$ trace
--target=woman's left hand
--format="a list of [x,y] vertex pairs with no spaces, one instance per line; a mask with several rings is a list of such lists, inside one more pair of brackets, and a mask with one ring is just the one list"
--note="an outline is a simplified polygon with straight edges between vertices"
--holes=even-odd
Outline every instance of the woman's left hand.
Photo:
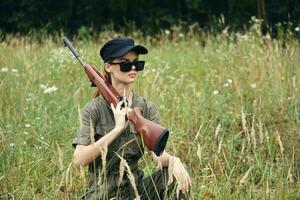
[[168,185],[172,183],[174,181],[173,178],[175,178],[178,184],[179,190],[181,190],[183,192],[188,192],[191,186],[191,179],[187,171],[183,165],[181,161],[178,157],[172,156],[169,162],[169,176]]

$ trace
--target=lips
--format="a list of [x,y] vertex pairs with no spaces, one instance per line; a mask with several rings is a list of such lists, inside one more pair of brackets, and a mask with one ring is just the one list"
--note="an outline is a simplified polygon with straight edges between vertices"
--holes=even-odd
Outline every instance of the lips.
[[136,73],[129,73],[128,76],[132,78],[136,77]]

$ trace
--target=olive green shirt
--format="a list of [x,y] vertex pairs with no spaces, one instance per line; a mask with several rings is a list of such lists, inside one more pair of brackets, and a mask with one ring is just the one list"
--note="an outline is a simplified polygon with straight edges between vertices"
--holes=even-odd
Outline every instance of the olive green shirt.
[[[102,162],[101,155],[94,160],[96,161],[89,163],[89,171],[90,175],[87,196],[93,196],[90,194],[99,193],[99,187],[105,182],[103,177],[106,177],[107,186],[106,189],[109,196],[113,196],[113,194],[117,189],[117,184],[119,172],[119,166],[120,160],[117,154],[121,156],[126,160],[132,171],[135,177],[137,186],[143,175],[142,171],[138,169],[138,160],[142,157],[144,150],[141,138],[135,134],[136,132],[131,122],[128,127],[109,145],[106,158],[106,166],[104,171],[102,168]],[[113,129],[115,125],[113,113],[110,106],[106,101],[102,94],[88,103],[83,109],[81,117],[81,126],[77,136],[72,143],[74,147],[78,144],[84,145],[88,145],[98,140]],[[132,108],[139,107],[144,118],[155,122],[160,123],[158,111],[152,102],[148,101],[144,98],[133,93],[133,97]],[[128,178],[124,174],[121,186],[127,184],[128,184]]]

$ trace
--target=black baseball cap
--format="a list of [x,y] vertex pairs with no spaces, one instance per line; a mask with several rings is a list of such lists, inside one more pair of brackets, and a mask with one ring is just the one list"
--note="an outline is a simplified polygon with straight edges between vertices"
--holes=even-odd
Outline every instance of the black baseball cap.
[[130,51],[136,52],[138,54],[146,54],[149,52],[148,51],[144,46],[140,45],[136,45],[134,44],[134,40],[129,38],[117,38],[119,39],[114,39],[107,42],[104,45],[100,50],[100,55],[104,62],[107,62],[109,59],[123,56],[124,55]]

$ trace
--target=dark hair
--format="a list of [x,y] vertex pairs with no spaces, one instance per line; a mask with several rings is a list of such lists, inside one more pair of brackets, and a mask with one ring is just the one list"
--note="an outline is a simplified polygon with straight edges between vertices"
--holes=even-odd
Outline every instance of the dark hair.
[[110,73],[108,73],[104,68],[104,76],[106,80],[108,80],[109,83],[112,84],[111,77]]
[[[111,74],[106,71],[104,66],[104,76],[108,81],[111,85],[112,84],[111,75]],[[108,63],[112,62],[113,58],[111,58],[106,62]]]

